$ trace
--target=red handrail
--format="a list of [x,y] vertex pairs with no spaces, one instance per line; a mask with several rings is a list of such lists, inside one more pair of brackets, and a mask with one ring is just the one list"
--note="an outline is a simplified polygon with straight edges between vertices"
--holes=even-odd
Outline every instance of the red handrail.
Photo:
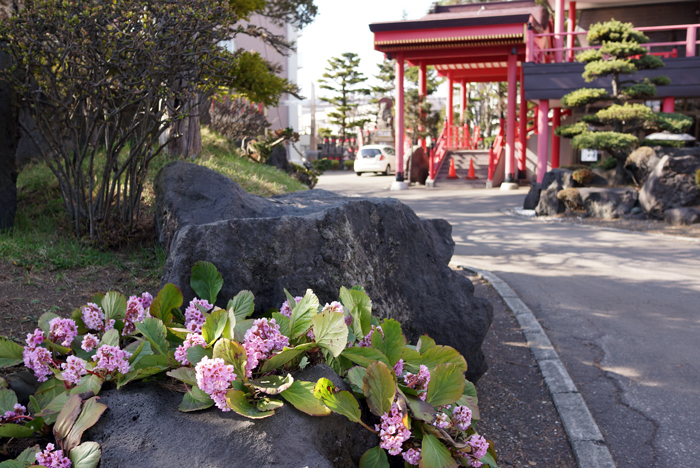
[[438,139],[434,148],[431,152],[429,160],[429,178],[434,181],[436,172],[439,168],[446,153],[447,145],[447,137],[448,127],[449,126],[445,125]]
[[501,117],[499,132],[494,142],[493,147],[489,151],[488,181],[493,181],[494,176],[496,168],[500,158],[503,148],[505,140],[505,120]]

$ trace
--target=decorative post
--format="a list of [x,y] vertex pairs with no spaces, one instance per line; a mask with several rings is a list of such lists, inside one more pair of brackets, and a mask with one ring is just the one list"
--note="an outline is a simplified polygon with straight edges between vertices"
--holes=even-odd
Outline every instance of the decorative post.
[[[421,98],[427,99],[427,69],[425,61],[421,60],[419,64],[419,94]],[[426,151],[426,138],[424,137],[420,139],[420,143],[424,151]],[[422,127],[418,130],[424,130]]]
[[447,147],[453,147],[452,136],[452,129],[454,124],[453,119],[454,112],[453,107],[453,97],[454,85],[453,72],[448,70],[448,91],[447,114],[447,122],[448,126],[447,137]]
[[392,183],[391,190],[403,190],[408,189],[408,185],[404,180],[404,57],[403,53],[398,53],[396,57],[396,68],[395,72],[396,78],[396,89],[395,138],[396,166],[396,180]]
[[561,63],[563,60],[563,41],[564,24],[565,12],[565,0],[556,0],[555,11],[555,48],[560,50],[555,50],[555,59],[556,63]]
[[560,137],[556,135],[556,130],[561,124],[561,108],[557,107],[553,108],[552,129],[552,144],[551,165],[552,169],[558,168],[560,161]]
[[524,178],[526,173],[526,157],[527,135],[527,103],[525,99],[524,76],[524,70],[522,66],[520,69],[520,97],[519,120],[519,136],[520,146],[519,164],[518,166]]
[[537,178],[537,183],[542,183],[545,174],[547,170],[548,154],[548,141],[549,137],[548,132],[548,122],[549,100],[539,100],[539,110],[538,115],[539,119],[538,126],[538,147]]
[[460,124],[463,129],[461,145],[459,146],[466,147],[467,145],[467,85],[467,81],[465,77],[460,80]]
[[513,190],[518,188],[515,176],[515,140],[516,130],[515,123],[516,119],[517,81],[517,51],[514,47],[508,57],[507,80],[508,85],[507,104],[506,129],[506,144],[505,177],[504,181],[501,185],[501,190]]
[[669,113],[674,113],[675,111],[675,97],[665,97],[663,100],[662,108],[662,112]]
[[686,57],[692,57],[696,56],[697,29],[697,26],[689,26],[687,31],[686,42]]
[[[576,19],[576,2],[572,1],[569,4],[569,15],[567,29],[567,33],[573,33],[575,31]],[[575,44],[575,36],[572,34],[567,35],[567,50],[567,62],[573,62],[575,54],[573,48]]]
[[531,23],[528,22],[526,32],[526,62],[534,62],[534,34]]

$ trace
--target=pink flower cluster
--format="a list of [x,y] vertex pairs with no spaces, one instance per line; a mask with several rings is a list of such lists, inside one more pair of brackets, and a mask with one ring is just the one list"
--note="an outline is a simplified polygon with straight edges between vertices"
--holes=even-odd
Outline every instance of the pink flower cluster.
[[187,366],[191,364],[187,358],[187,349],[195,345],[201,345],[206,348],[207,344],[206,341],[201,335],[195,334],[188,334],[185,340],[182,345],[178,346],[175,352],[175,359],[183,365],[183,366]]
[[[280,309],[280,313],[285,316],[289,318],[291,317],[292,309],[289,305],[287,300],[282,305]],[[303,298],[304,297],[298,296],[294,298],[296,303],[299,303]]]
[[397,377],[397,378],[401,378],[403,371],[404,360],[403,359],[399,359],[399,361],[395,364],[393,368],[394,372]]
[[82,307],[82,319],[88,329],[99,331],[107,331],[114,328],[115,320],[111,319],[105,323],[105,315],[101,308],[97,304],[89,303],[87,305]]
[[201,330],[206,318],[198,306],[199,306],[207,310],[214,308],[208,301],[203,299],[193,298],[190,302],[185,312],[185,325],[188,330],[193,333],[201,333]]
[[118,347],[106,345],[102,345],[97,351],[95,358],[98,359],[94,370],[105,370],[109,373],[116,371],[125,374],[129,372],[130,368],[128,360],[131,355],[129,352],[122,350]]
[[411,465],[418,465],[420,461],[421,457],[421,450],[419,447],[418,449],[410,448],[402,454],[405,461]]
[[87,374],[86,365],[85,361],[75,356],[69,356],[65,363],[61,364],[61,368],[65,370],[62,373],[63,378],[67,381],[77,386],[80,383],[82,376]]
[[5,411],[4,415],[0,416],[0,422],[7,422],[14,419],[26,415],[26,407],[18,403],[15,403],[12,411]]
[[26,340],[28,347],[33,349],[39,346],[44,340],[44,335],[42,329],[36,329],[33,333],[28,334]]
[[48,339],[55,343],[60,342],[61,345],[66,347],[70,346],[77,333],[77,327],[75,323],[72,319],[64,319],[57,317],[49,321],[50,330]]
[[289,346],[289,338],[279,332],[279,326],[274,319],[261,318],[254,321],[254,325],[245,333],[243,346],[246,351],[247,358],[246,367],[246,376],[251,378],[253,369],[255,369],[261,360],[268,359],[273,351],[281,350],[285,347]]
[[459,430],[464,431],[468,429],[471,424],[472,418],[472,411],[466,406],[456,406],[453,412],[453,423]]
[[[322,314],[329,311],[339,313],[344,313],[344,309],[342,303],[335,301],[334,301],[329,304],[327,302],[322,310]],[[350,317],[351,319],[352,321],[352,317]]]
[[48,443],[45,450],[36,454],[36,460],[39,464],[49,468],[71,468],[72,464],[69,458],[63,456],[63,450],[58,450],[54,451],[54,444]]
[[380,431],[380,447],[387,450],[392,455],[399,455],[402,451],[402,444],[410,438],[411,434],[404,424],[401,412],[396,404],[393,403],[389,412],[385,413],[381,416],[381,425],[375,425],[375,430]]
[[39,346],[43,341],[43,332],[39,329],[35,329],[35,332],[27,335],[27,346],[24,347],[23,354],[23,358],[25,366],[34,372],[39,382],[47,381],[52,372],[49,366],[53,364],[51,353],[45,348]]
[[145,292],[141,297],[135,296],[131,296],[127,302],[127,307],[122,334],[124,335],[129,334],[135,331],[135,323],[140,322],[148,315],[147,311],[153,299],[149,293]]
[[209,395],[214,401],[217,407],[225,412],[230,410],[227,404],[226,397],[226,392],[230,387],[230,383],[237,378],[232,365],[226,365],[223,359],[219,358],[215,358],[211,359],[206,356],[195,366],[197,383],[198,387]]
[[81,347],[84,351],[89,352],[96,348],[99,344],[99,339],[95,336],[89,333],[85,335],[81,344]]
[[478,460],[486,455],[489,447],[489,443],[482,436],[474,434],[469,438],[468,442],[471,446],[473,450],[470,456],[471,458],[470,463],[472,467],[478,468],[482,466],[482,462]]
[[409,372],[404,376],[404,381],[408,387],[419,391],[423,390],[424,392],[420,396],[421,399],[425,401],[427,395],[427,391],[428,385],[430,381],[430,374],[428,368],[424,365],[420,365],[419,372],[418,374],[413,374]]
[[437,413],[435,421],[433,421],[432,425],[439,428],[443,429],[447,428],[450,424],[450,420],[448,415],[442,412],[438,412],[440,413]]
[[370,330],[367,334],[362,340],[358,342],[357,346],[360,347],[371,347],[371,337],[372,335],[375,330],[379,331],[381,333],[382,337],[384,337],[384,333],[381,327],[382,326],[376,326],[372,325]]

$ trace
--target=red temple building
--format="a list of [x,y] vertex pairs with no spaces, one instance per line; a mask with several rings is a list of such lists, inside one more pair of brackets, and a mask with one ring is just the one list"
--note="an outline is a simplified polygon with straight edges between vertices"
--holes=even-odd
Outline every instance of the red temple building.
[[[403,181],[404,101],[404,67],[419,66],[419,93],[426,95],[426,66],[435,66],[439,74],[447,79],[449,91],[459,84],[462,113],[467,107],[467,87],[469,83],[507,81],[507,110],[493,146],[487,153],[488,176],[487,187],[498,185],[503,189],[517,188],[518,179],[536,179],[539,183],[549,169],[578,162],[578,154],[566,141],[554,136],[553,130],[563,123],[573,123],[579,116],[561,108],[560,97],[576,89],[584,87],[610,87],[605,81],[586,83],[581,76],[584,66],[573,59],[577,53],[590,48],[586,42],[587,29],[590,25],[611,19],[632,23],[651,38],[646,45],[652,54],[661,56],[666,64],[663,73],[671,78],[671,85],[657,88],[657,102],[645,102],[666,112],[681,112],[695,118],[695,138],[700,137],[700,88],[700,59],[697,55],[697,31],[700,26],[700,6],[697,1],[601,0],[574,1],[564,0],[548,0],[550,10],[532,0],[489,2],[447,6],[434,5],[426,16],[420,19],[370,24],[375,49],[396,60],[396,119],[397,180],[392,189],[406,188]],[[428,187],[441,182],[447,161],[460,150],[475,149],[479,131],[454,120],[453,92],[448,92],[446,120],[444,130],[431,154]],[[528,123],[526,102],[535,104],[535,120]],[[640,72],[636,78],[643,78],[646,72]]]

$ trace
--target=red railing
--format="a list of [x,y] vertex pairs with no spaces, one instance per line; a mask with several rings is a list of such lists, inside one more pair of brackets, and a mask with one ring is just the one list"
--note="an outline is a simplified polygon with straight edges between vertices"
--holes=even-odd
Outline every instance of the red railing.
[[429,159],[429,177],[431,180],[435,180],[435,175],[439,169],[443,161],[447,151],[447,133],[448,127],[446,124],[437,141],[435,147],[431,151]]
[[505,143],[505,119],[501,118],[499,131],[491,149],[489,151],[488,181],[493,181],[494,176],[496,168],[500,159]]
[[479,139],[478,135],[479,133],[479,128],[475,126],[475,135],[470,135],[468,124],[466,125],[460,126],[458,125],[446,126],[448,130],[447,135],[447,147],[451,148],[466,149],[476,149]]

